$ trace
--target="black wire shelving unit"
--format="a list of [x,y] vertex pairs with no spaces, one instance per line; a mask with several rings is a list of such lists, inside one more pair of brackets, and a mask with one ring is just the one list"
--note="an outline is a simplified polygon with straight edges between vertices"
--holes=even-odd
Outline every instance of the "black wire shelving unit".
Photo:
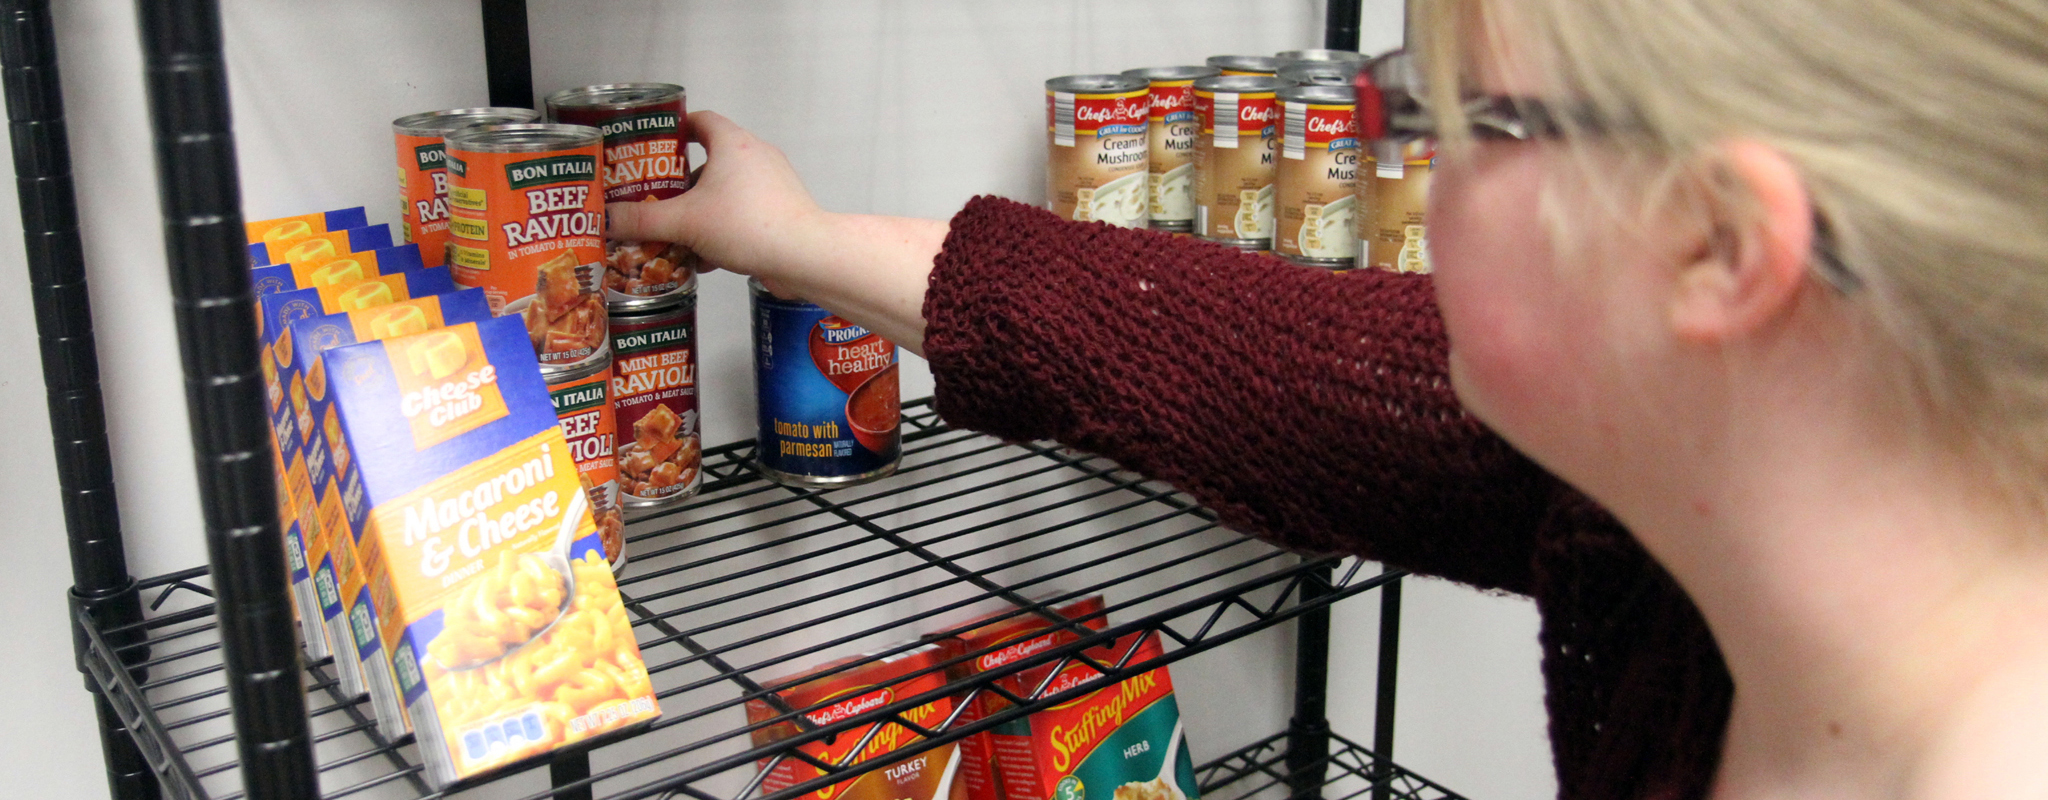
[[[1197,767],[1203,795],[1221,800],[1351,798],[1442,800],[1458,796],[1391,761],[1401,575],[1349,559],[1298,556],[1230,531],[1186,496],[1093,456],[1042,443],[1007,443],[945,427],[926,400],[905,404],[905,465],[893,478],[827,493],[778,486],[760,477],[748,441],[707,450],[704,492],[682,507],[635,518],[627,528],[631,559],[619,583],[665,714],[655,724],[586,748],[527,762],[486,778],[491,796],[784,800],[1070,699],[1070,695],[1003,690],[995,681],[1044,664],[1084,661],[1114,678],[1138,674],[1286,624],[1295,626],[1295,703],[1286,729]],[[179,334],[202,487],[210,565],[137,581],[127,574],[116,514],[47,0],[0,0],[0,51],[74,574],[72,604],[79,668],[95,700],[113,797],[206,800],[462,796],[477,785],[432,792],[422,779],[417,745],[378,735],[365,699],[341,696],[331,660],[307,662],[294,641],[260,400],[217,8],[211,0],[138,1]],[[882,657],[959,628],[996,607],[1081,631],[1077,642],[825,726],[816,726],[761,688],[764,681],[852,651]],[[1331,732],[1324,709],[1331,604],[1373,590],[1382,596],[1374,744],[1368,748]],[[531,104],[524,0],[482,0],[493,104]],[[914,745],[868,762],[824,764],[795,749],[887,719],[922,734]],[[986,720],[916,727],[901,714],[939,695],[1003,694],[1016,707]],[[802,729],[796,737],[757,747],[741,706],[760,698]],[[793,757],[823,770],[812,782],[771,793],[758,790],[759,767]],[[1142,631],[1163,639],[1164,657],[1090,657],[1083,652]],[[1359,5],[1331,2],[1325,46],[1356,49]],[[1051,611],[1065,600],[1099,592],[1109,600],[1100,632]]]

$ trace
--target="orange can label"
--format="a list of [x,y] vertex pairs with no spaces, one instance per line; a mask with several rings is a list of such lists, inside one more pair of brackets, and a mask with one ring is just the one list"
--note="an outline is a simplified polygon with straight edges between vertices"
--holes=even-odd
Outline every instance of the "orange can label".
[[483,288],[495,314],[522,316],[540,362],[544,367],[571,367],[599,361],[607,351],[606,311],[601,287],[604,268],[603,198],[598,186],[599,146],[594,136],[589,145],[549,151],[508,153],[466,151],[451,142],[444,153],[448,183],[448,263],[459,285]]
[[400,133],[396,135],[398,176],[401,198],[401,231],[404,242],[418,244],[425,266],[441,266],[446,263],[449,225],[448,176],[444,166],[445,148],[441,136],[423,136]]
[[619,494],[619,473],[616,458],[616,417],[610,391],[610,369],[598,369],[588,375],[549,382],[548,390],[584,490],[588,495],[607,560],[615,572],[624,566],[623,511]]

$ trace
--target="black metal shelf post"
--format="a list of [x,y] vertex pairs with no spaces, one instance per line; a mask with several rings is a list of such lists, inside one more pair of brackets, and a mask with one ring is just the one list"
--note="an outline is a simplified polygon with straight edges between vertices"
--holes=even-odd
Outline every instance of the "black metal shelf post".
[[[72,609],[110,627],[140,622],[142,615],[135,580],[128,574],[117,507],[79,229],[76,200],[50,8],[47,0],[8,0],[0,9],[0,63],[4,63],[6,105],[59,486],[73,573]],[[90,677],[88,663],[93,653],[85,626],[73,621],[76,661],[93,696],[111,794],[118,798],[151,798],[158,793],[152,770],[128,730],[129,723]],[[138,681],[143,671],[132,666],[148,658],[147,647],[130,647],[117,671],[130,668]],[[116,639],[121,645],[141,642],[140,630]]]
[[165,239],[205,525],[233,721],[247,797],[260,800],[315,797],[318,788],[275,498],[269,433],[247,262],[218,6],[213,0],[137,0]]

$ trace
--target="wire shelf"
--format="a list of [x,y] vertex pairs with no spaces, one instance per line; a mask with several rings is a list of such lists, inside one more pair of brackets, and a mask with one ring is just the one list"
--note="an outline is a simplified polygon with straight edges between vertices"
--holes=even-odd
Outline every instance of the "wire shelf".
[[1288,734],[1276,734],[1211,761],[1196,770],[1204,800],[1243,800],[1270,795],[1302,783],[1305,776],[1321,800],[1352,800],[1369,796],[1377,800],[1464,800],[1463,797],[1396,764],[1376,757],[1371,750],[1343,737],[1330,735],[1330,755],[1291,771],[1287,766]]
[[[927,399],[905,404],[905,459],[899,474],[875,483],[824,493],[770,484],[754,468],[751,441],[706,450],[704,490],[684,506],[634,519],[628,526],[629,563],[618,582],[664,712],[656,723],[582,753],[526,762],[490,776],[493,796],[783,800],[1082,694],[1015,694],[992,685],[997,679],[1049,663],[1082,660],[1114,678],[1134,675],[1257,632],[1399,578],[1352,559],[1304,558],[1222,528],[1213,514],[1173,490],[1121,470],[1107,460],[1042,444],[1008,444],[943,426]],[[208,573],[200,568],[141,581],[148,617],[135,626],[92,631],[88,661],[174,797],[235,800],[243,796]],[[820,728],[793,709],[777,708],[805,731],[769,746],[754,746],[742,706],[776,678],[851,653],[898,653],[990,611],[1011,606],[1074,626],[1048,609],[1069,599],[1100,593],[1107,599],[1107,628],[1030,658]],[[330,660],[304,669],[323,797],[461,797],[469,785],[436,794],[422,781],[418,748],[408,739],[390,743],[375,734],[367,699],[341,697]],[[876,761],[836,764],[811,782],[766,795],[754,790],[759,761],[791,757],[796,746],[890,718],[939,696],[994,691],[1018,706],[975,723],[923,728],[930,737]],[[1276,737],[1204,766],[1203,785],[1276,775],[1264,750]],[[1138,632],[1157,632],[1167,649],[1161,658],[1089,660],[1081,652]],[[1333,751],[1329,765],[1340,776],[1372,768],[1369,753],[1347,743]],[[1411,796],[1423,800],[1454,796],[1422,781]],[[126,670],[111,666],[147,647],[148,658]]]

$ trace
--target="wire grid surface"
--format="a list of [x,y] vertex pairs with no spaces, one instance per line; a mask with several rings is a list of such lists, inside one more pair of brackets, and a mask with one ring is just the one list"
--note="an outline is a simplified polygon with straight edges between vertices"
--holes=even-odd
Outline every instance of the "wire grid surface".
[[[733,800],[753,794],[757,763],[836,730],[812,730],[794,740],[757,747],[741,704],[778,678],[849,654],[897,652],[1017,602],[1048,605],[1099,592],[1108,602],[1108,633],[1011,665],[1011,672],[1072,657],[1083,647],[1127,632],[1156,631],[1164,637],[1166,659],[1097,664],[1114,676],[1141,671],[1276,625],[1307,609],[1376,587],[1386,576],[1364,576],[1356,560],[1338,561],[1333,582],[1318,577],[1331,562],[1311,562],[1222,528],[1211,513],[1164,486],[1144,481],[1102,459],[1035,444],[1015,445],[943,427],[926,400],[905,404],[905,461],[897,475],[872,484],[821,493],[769,484],[753,469],[751,442],[707,450],[705,491],[682,507],[635,519],[628,527],[628,563],[619,582],[664,713],[653,725],[594,749],[588,786],[600,797],[690,797],[699,800]],[[210,798],[233,800],[242,794],[206,572],[201,568],[145,581],[150,655],[143,694]],[[308,665],[305,678],[325,797],[551,796],[544,759],[501,772],[486,788],[462,787],[437,795],[420,780],[416,745],[377,737],[366,700],[340,697],[331,660]],[[924,701],[913,697],[841,723],[838,730],[875,722]],[[877,763],[845,764],[813,784],[829,784]],[[1079,693],[1025,700],[1021,713]],[[957,727],[922,744],[928,748],[965,734]],[[988,679],[947,691],[987,690]]]
[[1364,800],[1381,797],[1397,800],[1465,800],[1462,796],[1397,765],[1377,759],[1371,750],[1339,735],[1331,735],[1328,756],[1304,767],[1302,772],[1321,773],[1299,776],[1287,766],[1287,734],[1276,734],[1209,762],[1198,769],[1197,776],[1204,800],[1243,800],[1288,796],[1290,787],[1299,782],[1320,786],[1320,800]]

